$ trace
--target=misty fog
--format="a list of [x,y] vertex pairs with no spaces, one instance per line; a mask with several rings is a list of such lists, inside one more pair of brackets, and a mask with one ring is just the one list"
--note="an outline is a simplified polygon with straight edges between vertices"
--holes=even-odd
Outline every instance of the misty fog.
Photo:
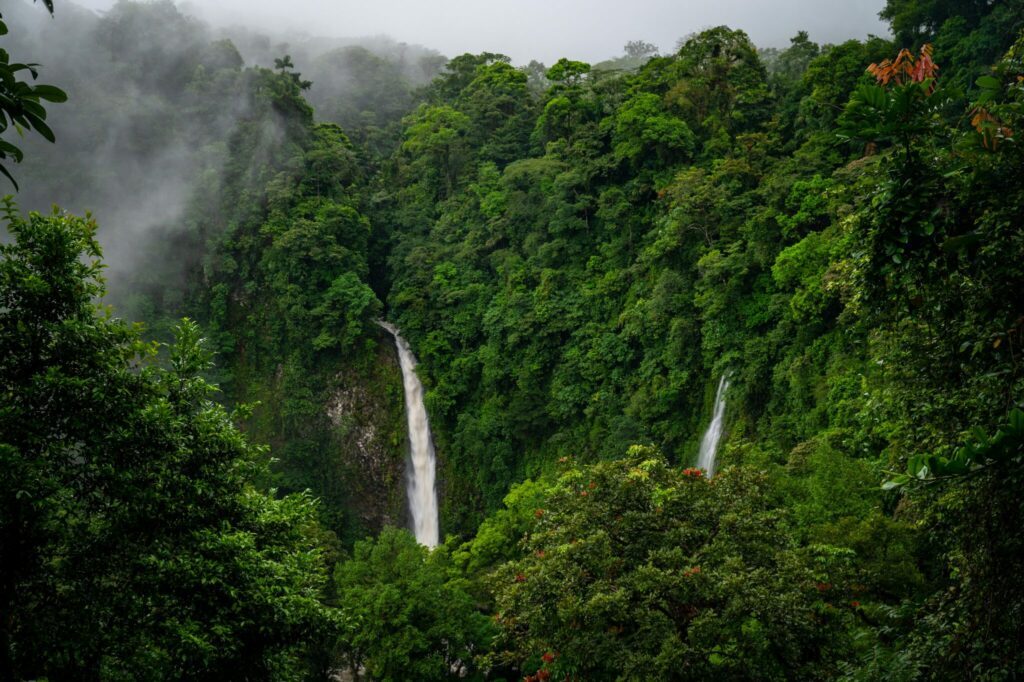
[[[720,0],[714,3],[697,0],[642,0],[628,3],[605,0],[521,0],[517,2],[481,2],[477,0],[437,0],[426,2],[403,0],[380,0],[371,3],[340,0],[295,0],[285,3],[267,0],[194,0],[182,4],[187,11],[220,25],[240,24],[277,33],[293,31],[315,36],[357,36],[386,34],[400,41],[427,45],[451,56],[467,52],[498,52],[509,55],[519,65],[535,59],[549,64],[562,57],[596,62],[616,55],[627,40],[642,39],[670,50],[679,37],[713,26],[725,24],[745,31],[761,47],[784,47],[797,26],[809,32],[815,41],[837,43],[849,38],[862,38],[869,34],[885,35],[888,27],[876,17],[885,0],[785,0],[769,4],[750,0]],[[108,9],[115,0],[81,0],[94,9]]]
[[[543,8],[532,2],[499,7],[481,3],[360,4],[359,8],[312,0],[289,3],[249,2],[138,3],[83,0],[82,5],[59,1],[53,18],[39,4],[18,0],[3,11],[13,30],[7,40],[11,51],[42,64],[42,80],[66,89],[70,105],[51,107],[50,120],[59,142],[54,146],[31,134],[23,140],[27,160],[16,169],[25,189],[16,197],[23,209],[47,210],[54,203],[71,212],[91,211],[99,223],[110,291],[116,296],[130,291],[137,279],[181,277],[195,262],[206,235],[188,208],[214,201],[229,137],[252,112],[244,84],[246,67],[274,68],[274,60],[288,54],[303,79],[313,82],[306,95],[319,120],[335,122],[363,146],[381,151],[395,144],[397,125],[414,103],[414,91],[440,73],[449,57],[468,50],[507,53],[538,80],[543,61],[550,63],[562,55],[600,60],[618,56],[626,40],[643,39],[666,53],[682,37],[710,23],[731,23],[770,45],[784,43],[792,25],[810,27],[813,39],[838,40],[883,30],[874,18],[882,1],[834,2],[826,13],[819,3],[793,0],[769,13],[746,1],[705,4],[654,2],[638,13],[636,5],[561,3]],[[637,58],[603,62],[608,68],[636,68]],[[267,144],[274,144],[274,125],[264,125]],[[836,12],[850,14],[857,21],[836,21]],[[620,13],[632,23],[609,20]],[[426,46],[398,39],[422,40]]]
[[[306,94],[320,117],[365,132],[396,123],[411,105],[412,89],[429,81],[447,61],[439,53],[422,47],[400,44],[384,36],[361,40],[297,40],[242,28],[215,29],[166,2],[144,4],[124,3],[100,14],[69,2],[59,2],[53,18],[40,5],[18,1],[3,10],[12,30],[5,43],[13,53],[41,63],[41,81],[58,85],[69,93],[69,106],[52,106],[48,119],[59,140],[55,146],[32,134],[21,140],[26,160],[15,169],[23,190],[15,197],[23,210],[48,210],[53,203],[73,213],[91,212],[100,225],[99,237],[108,267],[108,285],[114,296],[122,292],[124,279],[156,262],[162,276],[182,273],[191,255],[170,247],[181,233],[197,230],[186,210],[219,177],[229,136],[251,112],[242,70],[245,65],[273,66],[275,58],[288,54],[314,86]],[[270,144],[275,134],[273,124],[265,129]]]

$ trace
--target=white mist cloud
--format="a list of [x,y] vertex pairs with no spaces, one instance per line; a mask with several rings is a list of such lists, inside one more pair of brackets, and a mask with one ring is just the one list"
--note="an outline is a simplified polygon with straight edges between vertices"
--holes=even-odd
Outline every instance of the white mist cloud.
[[[599,0],[375,0],[191,0],[180,5],[216,24],[242,24],[277,33],[283,30],[303,31],[316,36],[339,37],[387,34],[398,40],[425,45],[451,56],[467,52],[493,51],[508,54],[517,64],[536,59],[549,64],[563,56],[595,62],[618,54],[627,40],[642,39],[669,52],[679,38],[707,27],[724,24],[745,30],[759,47],[783,47],[798,30],[808,30],[813,41],[833,43],[870,34],[887,35],[887,26],[877,18],[885,0],[638,0],[627,2]],[[102,10],[111,7],[115,0],[79,0],[79,4]]]

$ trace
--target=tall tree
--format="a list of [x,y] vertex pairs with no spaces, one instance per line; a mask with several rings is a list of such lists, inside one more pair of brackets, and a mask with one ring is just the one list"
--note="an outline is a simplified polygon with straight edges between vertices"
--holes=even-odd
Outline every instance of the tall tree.
[[279,500],[252,487],[266,456],[234,427],[237,416],[211,401],[215,388],[202,378],[210,363],[196,324],[186,320],[177,328],[178,343],[167,348],[168,369],[156,360],[159,347],[141,342],[139,329],[115,318],[95,302],[104,293],[94,222],[64,214],[19,216],[10,201],[3,208],[14,242],[0,246],[0,579],[0,676],[4,679],[289,679],[303,668],[304,643],[327,625],[319,596],[325,573],[312,536],[314,504],[303,494]]

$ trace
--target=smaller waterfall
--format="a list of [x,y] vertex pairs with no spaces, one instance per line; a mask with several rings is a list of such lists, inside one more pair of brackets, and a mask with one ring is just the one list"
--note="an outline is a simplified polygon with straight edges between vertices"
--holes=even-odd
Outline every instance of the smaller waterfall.
[[725,405],[725,393],[729,385],[728,377],[723,373],[718,386],[714,404],[712,419],[703,437],[700,448],[697,467],[705,470],[709,478],[714,475],[717,451],[723,430]]
[[437,491],[435,486],[436,464],[428,417],[423,400],[423,387],[415,370],[417,362],[407,341],[400,336],[397,328],[387,322],[378,322],[381,326],[393,335],[398,351],[403,380],[410,447],[410,465],[407,475],[407,494],[416,539],[420,544],[433,548],[439,544],[439,523]]

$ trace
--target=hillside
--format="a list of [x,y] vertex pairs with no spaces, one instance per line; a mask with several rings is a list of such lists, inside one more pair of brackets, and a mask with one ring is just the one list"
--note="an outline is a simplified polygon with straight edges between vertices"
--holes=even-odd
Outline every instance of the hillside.
[[[57,3],[73,19],[57,24],[42,5],[5,8],[4,136],[24,149],[0,158],[22,189],[4,208],[8,233],[0,243],[0,453],[2,460],[0,679],[321,679],[340,672],[364,679],[597,680],[1016,680],[1024,670],[1024,538],[1024,374],[1024,164],[1015,134],[1024,127],[1024,5],[1017,1],[955,3],[889,0],[883,12],[893,36],[821,46],[798,27],[788,49],[759,50],[744,32],[720,25],[686,37],[671,54],[634,40],[623,55],[594,66],[569,59],[520,67],[494,52],[452,57],[390,41],[303,41],[286,55],[283,37],[207,27],[170,3],[121,2],[104,15]],[[399,358],[381,319],[394,323],[417,357],[437,466],[441,545],[425,548],[408,531],[409,439]],[[16,89],[31,78],[13,60],[42,61],[40,79],[68,93]],[[57,201],[71,212],[28,213]]]

